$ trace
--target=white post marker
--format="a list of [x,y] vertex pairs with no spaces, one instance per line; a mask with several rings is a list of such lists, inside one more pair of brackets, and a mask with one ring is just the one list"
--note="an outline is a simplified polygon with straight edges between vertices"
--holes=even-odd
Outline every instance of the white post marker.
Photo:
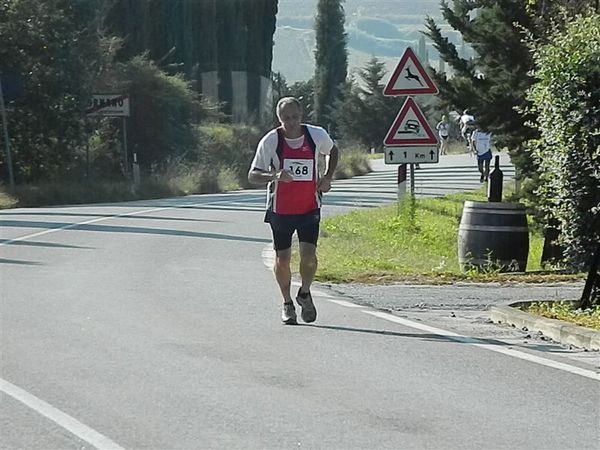
[[400,202],[404,197],[406,193],[407,166],[406,164],[400,164],[398,167],[398,177],[397,182],[398,186],[397,191],[398,201]]

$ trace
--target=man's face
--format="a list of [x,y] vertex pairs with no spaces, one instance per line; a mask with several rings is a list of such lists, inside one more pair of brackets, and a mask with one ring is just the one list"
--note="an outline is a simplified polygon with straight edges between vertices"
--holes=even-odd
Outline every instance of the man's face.
[[296,132],[301,129],[301,124],[302,114],[300,108],[296,105],[292,103],[288,103],[282,108],[279,113],[279,120],[283,128],[287,132]]

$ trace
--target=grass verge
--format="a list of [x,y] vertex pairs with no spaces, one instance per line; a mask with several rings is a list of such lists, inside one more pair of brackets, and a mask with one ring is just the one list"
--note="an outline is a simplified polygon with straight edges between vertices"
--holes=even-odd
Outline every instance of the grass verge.
[[571,302],[537,302],[530,305],[526,310],[528,313],[539,316],[566,321],[578,325],[600,331],[600,306],[594,306],[593,308],[584,310],[579,309]]
[[451,194],[441,198],[407,201],[397,205],[362,211],[358,211],[324,220],[321,225],[321,235],[319,243],[319,268],[315,278],[322,282],[345,283],[357,282],[379,284],[393,282],[404,282],[420,284],[444,284],[458,281],[501,282],[542,282],[580,280],[584,275],[567,275],[541,272],[540,262],[544,236],[530,226],[530,248],[528,260],[528,272],[524,274],[502,273],[492,265],[488,270],[461,272],[458,261],[457,246],[458,231],[463,205],[465,200],[486,201],[483,192]]

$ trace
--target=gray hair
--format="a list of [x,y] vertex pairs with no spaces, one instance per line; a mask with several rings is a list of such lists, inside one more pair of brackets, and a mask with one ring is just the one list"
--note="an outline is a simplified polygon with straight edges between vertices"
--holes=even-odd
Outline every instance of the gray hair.
[[296,97],[284,97],[279,100],[276,106],[276,113],[279,118],[281,111],[284,107],[285,107],[290,104],[294,104],[298,107],[301,112],[302,110],[302,106],[298,99],[294,98]]

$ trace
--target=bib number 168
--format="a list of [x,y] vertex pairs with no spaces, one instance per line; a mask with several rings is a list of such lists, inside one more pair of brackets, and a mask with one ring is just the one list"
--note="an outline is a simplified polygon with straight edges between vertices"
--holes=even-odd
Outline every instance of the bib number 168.
[[291,173],[294,181],[312,181],[313,177],[313,167],[314,161],[309,159],[305,160],[295,160],[291,159],[284,161],[284,169]]

